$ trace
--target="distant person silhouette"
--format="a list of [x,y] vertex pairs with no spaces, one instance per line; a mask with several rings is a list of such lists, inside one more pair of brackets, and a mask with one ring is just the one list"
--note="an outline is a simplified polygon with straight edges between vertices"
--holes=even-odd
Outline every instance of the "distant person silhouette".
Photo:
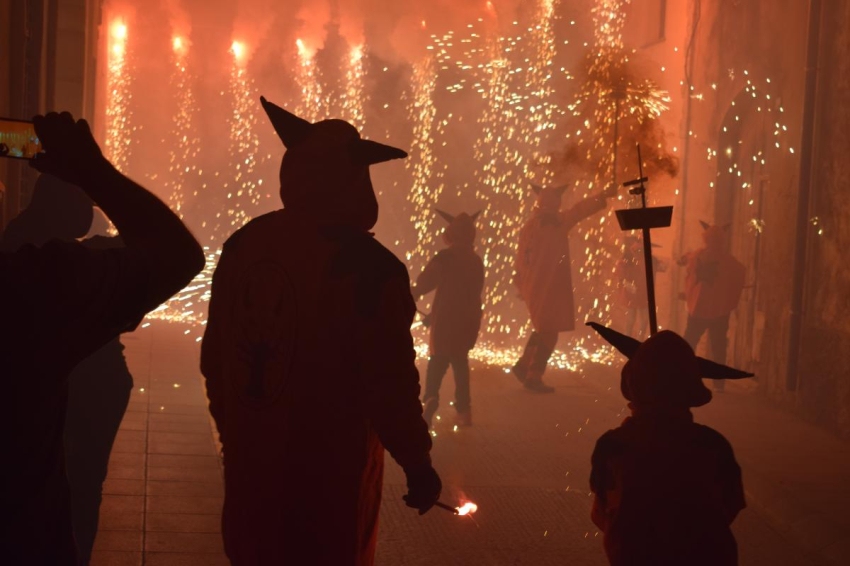
[[[71,507],[79,564],[88,565],[97,529],[103,484],[106,477],[111,448],[128,403],[133,383],[123,355],[123,346],[117,337],[81,362],[69,376],[65,430],[65,465],[71,492]],[[122,246],[119,237],[106,237],[109,223],[102,211],[97,210],[93,220],[93,202],[82,190],[48,174],[43,174],[37,180],[29,206],[10,222],[0,242],[3,251],[13,252],[28,244],[40,247],[50,241],[73,242],[89,233],[92,237],[83,242],[88,248],[105,249]]]
[[[746,269],[728,250],[728,226],[713,226],[701,221],[705,246],[680,258],[679,265],[686,265],[686,286],[685,297],[687,301],[688,318],[684,338],[695,350],[703,335],[708,332],[712,360],[725,365],[727,354],[727,337],[730,316],[738,304],[745,282]],[[721,380],[714,380],[715,390],[723,391],[725,382]]]
[[46,150],[30,162],[35,168],[81,188],[113,220],[127,248],[106,250],[92,249],[78,242],[49,241],[40,246],[24,245],[14,252],[0,251],[0,294],[3,298],[3,316],[0,323],[0,364],[3,368],[4,410],[0,412],[0,430],[9,431],[4,442],[4,459],[0,471],[0,555],[4,564],[45,564],[67,566],[78,565],[72,527],[69,489],[65,474],[63,437],[68,376],[77,364],[134,325],[141,317],[188,283],[204,264],[203,251],[182,223],[159,199],[118,172],[102,155],[85,121],[74,121],[70,113],[34,117],[35,128]]
[[701,367],[692,349],[683,338],[670,331],[661,331],[639,346],[622,370],[621,389],[632,413],[618,428],[607,432],[598,440],[592,456],[591,489],[595,496],[591,518],[604,534],[605,550],[611,566],[655,565],[730,566],[737,564],[737,548],[730,525],[745,504],[740,470],[728,441],[718,432],[706,426],[694,423],[690,408],[704,405],[711,400],[711,393],[700,380]]
[[287,149],[280,166],[281,197],[285,207],[252,220],[226,241],[213,280],[208,323],[202,344],[201,366],[224,453],[225,497],[222,528],[226,552],[233,565],[371,565],[374,559],[385,447],[405,471],[408,485],[407,505],[425,512],[437,501],[442,484],[430,461],[431,440],[419,400],[419,380],[410,328],[416,311],[406,267],[368,233],[377,220],[378,206],[369,175],[369,165],[407,156],[402,150],[362,139],[355,128],[342,120],[326,120],[312,124],[262,99],[264,109]]
[[475,223],[478,213],[471,215],[464,213],[453,216],[441,210],[436,210],[449,224],[444,234],[444,239],[448,247],[437,253],[428,263],[417,279],[413,292],[415,296],[421,297],[432,291],[436,291],[428,321],[430,328],[429,360],[427,368],[425,390],[423,397],[424,408],[423,415],[429,426],[439,405],[439,392],[446,370],[451,364],[455,382],[455,396],[454,407],[457,413],[457,425],[469,427],[472,423],[470,388],[469,352],[476,343],[482,319],[482,295],[484,284],[484,269],[482,260],[474,249],[476,231]]
[[561,202],[566,186],[546,187],[532,186],[538,198],[533,213],[520,230],[517,255],[515,262],[515,281],[521,299],[527,304],[533,329],[521,356],[511,370],[527,390],[539,393],[553,393],[555,388],[543,383],[542,378],[561,332],[575,330],[575,313],[570,256],[569,233],[582,220],[603,210],[607,199],[616,195],[616,185],[609,188],[594,196],[582,199],[568,210],[561,210]]

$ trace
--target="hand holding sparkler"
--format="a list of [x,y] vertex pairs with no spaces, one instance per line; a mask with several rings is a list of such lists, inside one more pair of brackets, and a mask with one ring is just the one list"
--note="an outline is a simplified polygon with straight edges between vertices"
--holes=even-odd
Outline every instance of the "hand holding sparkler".
[[442,484],[438,474],[430,464],[428,464],[411,469],[405,469],[407,480],[408,494],[402,497],[408,507],[418,509],[421,516],[438,503],[442,488]]
[[461,506],[457,507],[453,507],[439,501],[437,501],[434,505],[440,508],[451,512],[456,515],[463,516],[470,515],[476,512],[478,508],[477,504],[469,501],[465,502]]

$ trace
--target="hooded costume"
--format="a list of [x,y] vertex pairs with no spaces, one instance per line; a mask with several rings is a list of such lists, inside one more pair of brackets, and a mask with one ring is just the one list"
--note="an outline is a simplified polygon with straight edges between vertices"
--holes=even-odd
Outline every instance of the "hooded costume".
[[575,330],[575,311],[572,282],[569,237],[570,230],[582,220],[604,209],[606,201],[605,193],[583,199],[568,210],[560,211],[561,198],[566,186],[544,188],[533,186],[538,196],[536,206],[530,218],[520,230],[518,248],[515,264],[515,282],[521,298],[529,309],[533,330],[521,358],[513,368],[513,372],[528,389],[540,392],[552,392],[552,388],[542,383],[542,377],[558,339],[558,332]]
[[659,332],[642,344],[599,325],[592,326],[630,358],[622,370],[621,389],[632,413],[618,428],[607,432],[598,440],[592,456],[591,489],[595,496],[591,518],[604,534],[604,547],[611,566],[656,565],[731,566],[737,565],[737,546],[729,526],[745,504],[740,470],[728,441],[712,428],[694,423],[690,408],[704,405],[711,400],[711,392],[702,384],[701,377],[743,377],[751,375],[698,358],[684,339],[670,331]]
[[482,318],[482,295],[484,283],[484,273],[483,262],[474,249],[476,213],[472,215],[462,213],[455,216],[436,210],[449,224],[445,233],[445,240],[449,247],[440,251],[426,266],[417,279],[414,294],[419,297],[436,289],[432,310],[429,317],[431,327],[430,340],[430,353],[424,397],[424,418],[429,425],[438,405],[440,384],[450,364],[453,369],[456,388],[455,407],[458,413],[459,425],[471,425],[468,354],[477,340]]
[[[736,307],[743,289],[745,280],[745,267],[728,252],[726,244],[729,226],[713,226],[701,221],[703,230],[704,247],[684,257],[680,262],[686,265],[686,289],[685,294],[688,310],[688,320],[684,338],[695,349],[703,334],[708,331],[712,355],[716,362],[722,363],[726,362],[727,336],[730,314]],[[715,381],[715,385],[718,390],[723,390],[723,381]]]
[[337,119],[310,124],[261,98],[268,116],[287,149],[280,168],[281,195],[285,208],[252,220],[226,241],[213,281],[208,323],[202,345],[201,369],[206,379],[210,408],[223,445],[225,490],[222,530],[227,554],[233,565],[314,565],[367,566],[373,564],[385,447],[410,477],[414,470],[430,471],[430,437],[420,409],[418,376],[410,328],[416,311],[405,266],[367,232],[377,220],[377,203],[369,176],[368,165],[406,156],[403,151],[362,139],[354,126]]

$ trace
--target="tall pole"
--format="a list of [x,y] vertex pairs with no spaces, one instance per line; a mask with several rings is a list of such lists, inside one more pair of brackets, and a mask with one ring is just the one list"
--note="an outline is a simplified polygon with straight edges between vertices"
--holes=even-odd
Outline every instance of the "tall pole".
[[[655,292],[654,287],[654,273],[651,248],[651,236],[649,227],[644,227],[642,230],[645,268],[647,287],[648,309],[650,329],[650,335],[655,335],[658,331]],[[646,196],[646,189],[643,183],[642,159],[641,154],[640,147],[638,144],[639,175],[640,185],[638,189],[641,199],[641,208],[647,209]]]

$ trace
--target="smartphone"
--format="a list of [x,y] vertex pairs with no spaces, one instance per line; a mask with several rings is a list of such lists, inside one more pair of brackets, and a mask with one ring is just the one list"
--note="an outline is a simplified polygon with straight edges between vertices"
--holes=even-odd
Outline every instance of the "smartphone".
[[33,123],[30,121],[19,120],[7,118],[0,118],[0,157],[4,157],[22,159],[31,159],[38,153],[42,151],[42,146],[35,132]]

